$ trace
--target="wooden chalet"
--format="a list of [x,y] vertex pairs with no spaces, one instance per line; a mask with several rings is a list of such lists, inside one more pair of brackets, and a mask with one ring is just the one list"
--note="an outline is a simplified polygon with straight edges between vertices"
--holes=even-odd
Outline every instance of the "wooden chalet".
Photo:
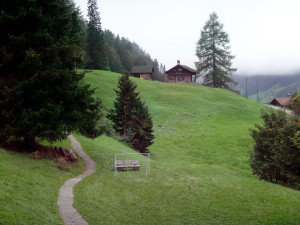
[[190,68],[190,67],[183,65],[181,65],[179,59],[177,62],[177,65],[165,72],[167,75],[167,82],[170,83],[193,83],[193,76],[197,75],[196,74],[196,70]]
[[152,66],[133,66],[132,70],[131,71],[131,75],[133,75],[135,77],[147,80],[152,80],[152,75],[154,71],[154,67]]
[[274,98],[270,103],[271,105],[285,107],[290,107],[291,99],[290,97],[285,97],[287,98]]

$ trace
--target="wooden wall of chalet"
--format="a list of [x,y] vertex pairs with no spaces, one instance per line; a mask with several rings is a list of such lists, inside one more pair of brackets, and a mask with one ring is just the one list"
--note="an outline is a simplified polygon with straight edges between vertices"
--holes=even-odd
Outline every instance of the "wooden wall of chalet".
[[170,83],[192,83],[192,73],[189,71],[179,66],[177,66],[170,71],[168,71],[167,75],[167,82]]
[[133,74],[134,77],[146,80],[152,80],[151,75],[152,74]]
[[188,74],[168,74],[168,77],[167,82],[170,83],[192,83],[192,75]]

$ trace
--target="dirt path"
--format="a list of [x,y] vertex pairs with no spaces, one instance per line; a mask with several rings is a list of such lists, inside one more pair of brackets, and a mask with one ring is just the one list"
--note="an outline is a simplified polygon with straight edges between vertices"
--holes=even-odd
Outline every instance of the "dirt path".
[[73,187],[84,178],[90,175],[95,172],[95,162],[89,158],[87,154],[83,152],[80,144],[71,134],[69,137],[71,141],[71,145],[73,149],[85,162],[87,166],[87,167],[86,171],[82,174],[74,178],[67,180],[61,188],[60,187],[59,195],[57,203],[59,207],[59,211],[65,225],[86,225],[88,224],[77,211],[73,206],[74,197],[73,192]]
[[272,108],[276,110],[283,111],[288,114],[293,115],[293,111],[288,109],[282,108],[280,107],[267,104],[265,104],[267,107]]

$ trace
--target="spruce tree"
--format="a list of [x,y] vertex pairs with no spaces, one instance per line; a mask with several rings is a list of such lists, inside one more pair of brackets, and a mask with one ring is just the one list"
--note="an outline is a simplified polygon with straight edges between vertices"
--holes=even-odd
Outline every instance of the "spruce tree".
[[229,83],[236,84],[232,78],[232,73],[236,71],[236,69],[231,67],[232,64],[231,61],[234,57],[230,52],[229,39],[228,35],[223,29],[223,25],[218,20],[218,16],[214,11],[210,16],[203,29],[201,32],[201,37],[197,43],[196,50],[196,55],[199,59],[199,62],[196,63],[197,71],[200,75],[204,77],[204,85],[211,87],[217,88],[221,88],[230,89]]
[[117,95],[116,100],[114,104],[115,109],[113,110],[112,117],[111,117],[114,123],[113,127],[117,133],[123,136],[127,136],[131,134],[132,132],[132,125],[131,127],[133,113],[135,108],[136,102],[140,101],[140,98],[138,97],[139,93],[135,93],[135,88],[136,90],[137,85],[130,80],[128,76],[129,75],[122,75],[118,81],[118,89],[116,90],[115,91]]
[[82,53],[80,47],[84,38],[80,13],[75,7],[73,2],[68,0],[16,1],[12,1],[1,1],[0,8],[0,25],[0,140],[2,144],[14,141],[22,141],[24,145],[30,147],[38,140],[46,139],[51,142],[66,138],[69,133],[77,130],[89,137],[95,137],[101,133],[96,122],[100,119],[101,102],[96,100],[92,96],[94,92],[83,80],[84,74],[75,71],[76,63],[80,62]]
[[114,103],[114,110],[112,110],[110,117],[114,124],[114,128],[117,133],[122,136],[127,143],[133,148],[141,152],[141,153],[148,152],[148,148],[153,142],[154,137],[152,128],[153,126],[151,117],[145,104],[140,100],[138,92],[135,92],[137,85],[130,80],[128,75],[122,75],[118,82],[118,90],[115,90],[117,97]]
[[138,150],[142,153],[147,153],[149,152],[148,147],[149,146],[153,144],[154,135],[153,134],[153,125],[152,120],[147,107],[144,102],[140,101],[137,101],[135,108],[135,112],[133,116],[132,128],[133,134],[131,145],[134,149]]
[[87,63],[86,67],[89,69],[101,69],[106,70],[108,69],[108,65],[105,54],[104,49],[104,42],[102,28],[101,30],[100,14],[98,10],[97,0],[88,0],[88,16],[89,20],[87,25],[86,50],[87,59]]

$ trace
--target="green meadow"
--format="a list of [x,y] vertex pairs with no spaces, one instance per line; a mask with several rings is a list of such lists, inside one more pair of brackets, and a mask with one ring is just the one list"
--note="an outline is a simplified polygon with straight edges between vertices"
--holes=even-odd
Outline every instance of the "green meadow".
[[[56,204],[59,190],[66,180],[76,176],[84,171],[85,165],[82,160],[77,164],[65,166],[61,169],[61,164],[48,159],[34,159],[33,154],[23,153],[19,153],[6,150],[0,148],[0,225],[23,225],[27,224],[34,225],[47,224],[51,225],[56,224],[63,224],[63,222],[59,215],[58,208]],[[70,141],[67,140],[63,142],[54,143],[55,146],[61,146],[65,148],[70,148]],[[44,145],[48,145],[47,143],[43,143]]]
[[[151,176],[146,176],[142,167],[140,172],[119,172],[117,176],[113,176],[114,153],[130,153],[135,152],[113,139],[105,136],[92,140],[76,135],[84,149],[97,164],[97,172],[79,183],[75,188],[75,206],[87,221],[91,224],[299,224],[300,218],[300,192],[278,185],[265,182],[252,175],[248,162],[249,150],[253,147],[253,142],[249,134],[249,128],[254,128],[254,123],[261,123],[260,110],[268,110],[261,104],[246,99],[232,92],[219,89],[208,88],[201,85],[189,84],[170,84],[133,79],[137,84],[142,99],[148,106],[154,122],[155,142],[150,148],[151,156]],[[85,79],[97,89],[97,94],[102,100],[105,107],[112,108],[119,74],[99,71],[92,73],[88,73]]]
[[[253,142],[249,134],[249,128],[254,128],[255,123],[261,123],[260,110],[269,110],[263,105],[246,99],[230,91],[209,88],[194,84],[171,84],[147,81],[131,78],[137,83],[141,98],[146,103],[153,118],[155,135],[154,144],[150,147],[151,157],[151,176],[146,176],[143,163],[139,172],[119,172],[115,177],[113,169],[115,153],[135,153],[130,148],[110,137],[104,136],[91,140],[76,134],[74,135],[81,144],[85,152],[96,162],[97,172],[78,183],[74,189],[75,198],[74,206],[89,224],[223,224],[300,224],[300,192],[286,187],[265,182],[252,175],[248,161]],[[76,176],[84,170],[83,162],[69,166],[63,170],[59,169],[59,164],[50,160],[35,160],[32,155],[12,152],[0,148],[0,224],[62,224],[56,203],[60,186],[68,179]],[[87,72],[85,80],[93,86],[106,108],[112,109],[119,74],[103,71]],[[55,143],[69,148],[70,142]]]

